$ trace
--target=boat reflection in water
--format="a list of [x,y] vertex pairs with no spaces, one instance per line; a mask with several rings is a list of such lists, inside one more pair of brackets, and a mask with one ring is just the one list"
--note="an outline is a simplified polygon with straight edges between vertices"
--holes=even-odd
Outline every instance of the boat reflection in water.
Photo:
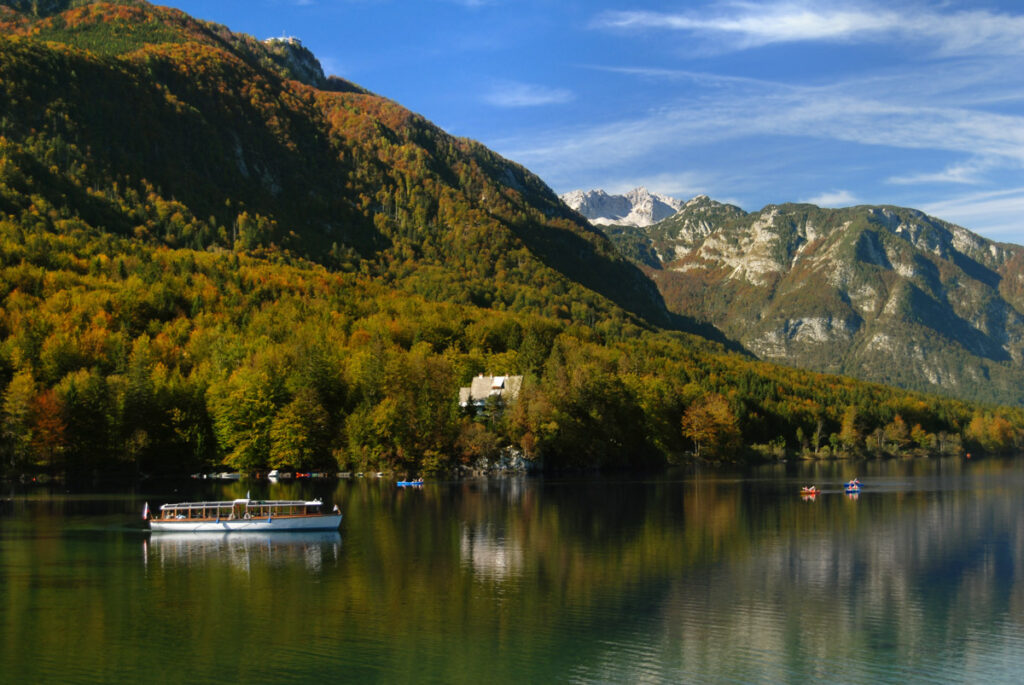
[[143,561],[147,569],[154,567],[163,568],[181,566],[222,565],[249,572],[255,567],[303,563],[308,571],[320,572],[325,564],[337,563],[340,555],[342,539],[340,533],[334,531],[288,532],[247,533],[243,535],[227,533],[162,533],[150,536],[143,541]]

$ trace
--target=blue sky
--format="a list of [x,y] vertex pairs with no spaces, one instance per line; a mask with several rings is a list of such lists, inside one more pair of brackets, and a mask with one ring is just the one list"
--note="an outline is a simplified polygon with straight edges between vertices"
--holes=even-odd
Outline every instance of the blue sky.
[[916,207],[997,240],[1024,244],[1024,3],[940,0],[898,2],[773,0],[648,2],[625,0],[172,0],[173,7],[257,37],[295,35],[318,56],[326,71],[344,77],[416,111],[454,135],[473,138],[536,172],[558,193],[580,188],[622,192],[639,185],[684,199],[701,193],[754,211],[769,203],[804,201],[832,207],[860,204],[891,204]]

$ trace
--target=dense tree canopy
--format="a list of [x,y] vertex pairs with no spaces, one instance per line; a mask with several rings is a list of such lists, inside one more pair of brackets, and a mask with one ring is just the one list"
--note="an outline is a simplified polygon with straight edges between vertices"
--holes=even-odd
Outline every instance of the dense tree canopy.
[[[758,458],[780,450],[836,453],[971,449],[999,452],[1019,447],[1024,416],[1020,410],[983,407],[764,364],[682,331],[687,322],[669,317],[651,284],[530,173],[470,141],[452,138],[405,109],[350,84],[297,81],[256,41],[142,2],[92,3],[42,18],[0,6],[0,259],[0,466],[5,475],[34,471],[67,472],[181,473],[211,468],[448,471],[510,446],[545,468],[647,467],[699,453],[718,459]],[[519,401],[474,413],[458,407],[458,388],[484,372],[526,377]]]

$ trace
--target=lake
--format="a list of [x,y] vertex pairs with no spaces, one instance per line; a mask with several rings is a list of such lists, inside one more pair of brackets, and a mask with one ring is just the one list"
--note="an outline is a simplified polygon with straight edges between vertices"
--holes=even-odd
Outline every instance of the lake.
[[[714,470],[649,477],[517,478],[434,483],[411,490],[377,479],[293,483],[192,481],[148,485],[112,494],[0,485],[0,682],[404,682],[473,683],[799,682],[809,678],[846,682],[1019,682],[1024,664],[1024,462],[950,459],[781,465],[735,474]],[[146,533],[141,526],[142,504],[246,496],[263,498],[321,497],[345,513],[340,533],[209,536]],[[859,498],[845,496],[840,484],[857,475],[865,485]],[[811,502],[801,499],[798,488],[814,483],[825,491]]]

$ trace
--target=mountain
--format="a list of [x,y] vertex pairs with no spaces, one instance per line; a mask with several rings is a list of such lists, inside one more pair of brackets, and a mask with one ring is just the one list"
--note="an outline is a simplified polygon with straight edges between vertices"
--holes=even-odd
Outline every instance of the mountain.
[[763,359],[915,389],[984,401],[1020,404],[1024,401],[1024,247],[991,242],[965,229],[911,209],[883,206],[824,209],[804,204],[770,205],[753,214],[699,195],[668,220],[616,238],[634,258],[639,251],[657,258],[642,260],[672,308],[713,324]]
[[[414,113],[339,78],[325,78],[314,57],[295,40],[259,41],[173,10],[138,2],[107,3],[52,3],[52,12],[39,17],[6,7],[0,18],[5,90],[0,93],[0,133],[13,142],[41,135],[60,142],[63,171],[84,164],[80,180],[63,179],[81,196],[73,210],[121,235],[135,230],[128,199],[106,200],[81,192],[110,178],[118,182],[118,193],[175,200],[181,207],[177,219],[151,238],[172,246],[265,248],[275,246],[329,265],[353,265],[362,257],[380,263],[415,258],[416,272],[430,280],[427,266],[464,270],[480,302],[505,280],[527,290],[540,289],[548,279],[563,279],[565,295],[559,303],[548,296],[552,309],[607,299],[654,325],[673,325],[655,286],[617,252],[608,240],[567,208],[537,176],[472,141],[454,138]],[[69,200],[58,182],[39,180],[55,205]],[[52,177],[48,163],[38,173]]]
[[[669,312],[655,283],[530,171],[471,140],[456,138],[393,101],[324,72],[299,41],[263,41],[143,1],[9,0],[0,3],[0,477],[41,471],[95,477],[105,474],[285,469],[455,473],[517,453],[546,468],[650,467],[688,458],[750,460],[794,455],[956,453],[961,445],[998,453],[1018,448],[1024,437],[1024,411],[984,407],[760,362],[685,331],[691,322]],[[458,390],[480,374],[524,376],[517,402],[476,413],[459,410]],[[641,235],[651,261],[665,253]]]
[[661,194],[651,193],[644,187],[639,187],[623,195],[609,195],[600,189],[588,191],[576,190],[560,195],[561,200],[596,225],[623,225],[645,227],[669,217],[681,208],[682,204],[679,200]]

